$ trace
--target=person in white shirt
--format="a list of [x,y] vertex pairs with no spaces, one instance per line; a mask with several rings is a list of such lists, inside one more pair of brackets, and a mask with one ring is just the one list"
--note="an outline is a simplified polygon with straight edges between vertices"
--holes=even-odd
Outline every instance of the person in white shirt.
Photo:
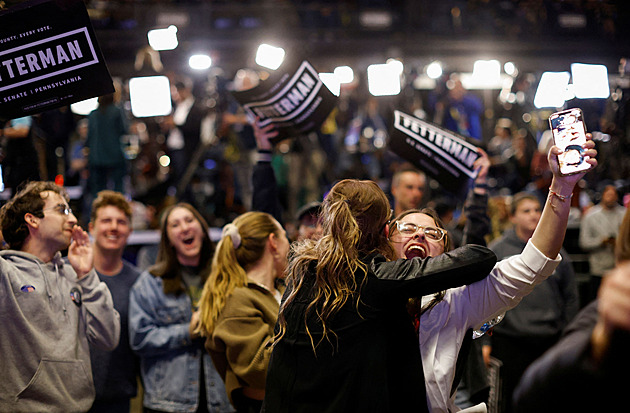
[[[570,197],[577,182],[583,177],[584,173],[561,177],[558,167],[557,155],[562,152],[555,146],[550,149],[548,158],[553,174],[553,179],[549,189],[549,194],[536,230],[522,253],[498,262],[487,278],[470,285],[448,290],[429,297],[423,297],[419,314],[419,342],[424,371],[428,405],[431,412],[450,412],[462,410],[455,405],[454,377],[458,355],[467,334],[472,334],[471,329],[477,329],[484,323],[512,308],[539,283],[550,276],[561,260],[559,254],[565,235],[570,205]],[[390,225],[389,237],[398,257],[404,258],[421,257],[435,257],[449,252],[450,240],[437,215],[426,209],[408,211],[400,215]],[[591,166],[597,164],[594,143],[589,139],[585,145]],[[486,411],[484,404],[473,407],[480,411]]]

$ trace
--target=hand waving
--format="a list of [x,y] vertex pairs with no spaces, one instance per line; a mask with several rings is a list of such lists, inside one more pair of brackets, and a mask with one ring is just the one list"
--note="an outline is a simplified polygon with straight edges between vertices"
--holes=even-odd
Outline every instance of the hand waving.
[[83,278],[93,267],[93,250],[88,233],[79,226],[75,224],[73,231],[72,241],[68,250],[68,259],[71,265],[77,274],[77,279]]

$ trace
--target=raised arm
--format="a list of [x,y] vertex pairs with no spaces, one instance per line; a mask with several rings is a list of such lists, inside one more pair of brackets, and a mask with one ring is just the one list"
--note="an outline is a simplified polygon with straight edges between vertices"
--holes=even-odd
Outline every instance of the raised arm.
[[[543,209],[541,217],[531,239],[533,244],[546,256],[553,259],[558,255],[562,246],[566,231],[573,190],[577,182],[582,179],[586,172],[565,176],[560,175],[557,155],[563,152],[558,147],[552,146],[549,152],[548,158],[553,176],[552,182],[549,189],[549,193]],[[597,165],[595,145],[591,134],[587,134],[587,141],[584,146],[585,150],[585,155],[589,156],[588,162],[594,167]]]
[[252,209],[256,211],[266,212],[272,215],[278,222],[283,223],[282,216],[282,208],[280,204],[276,179],[274,171],[271,165],[273,146],[269,140],[278,135],[278,133],[271,124],[261,128],[255,121],[252,125],[254,130],[258,152],[258,159],[253,171],[252,181],[253,185],[253,190]]
[[474,186],[469,192],[464,207],[464,213],[466,218],[466,222],[464,227],[461,245],[476,244],[486,246],[485,236],[490,233],[491,228],[490,221],[488,214],[488,198],[487,177],[490,165],[489,157],[485,151],[479,149],[481,156],[477,159],[473,165],[478,172],[477,176],[474,181]]

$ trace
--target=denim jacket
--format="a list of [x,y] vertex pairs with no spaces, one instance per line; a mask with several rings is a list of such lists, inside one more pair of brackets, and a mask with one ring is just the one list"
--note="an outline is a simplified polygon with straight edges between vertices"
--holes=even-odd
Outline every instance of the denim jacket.
[[229,402],[224,384],[204,348],[202,339],[191,340],[189,333],[189,325],[192,313],[191,300],[187,294],[169,295],[164,294],[162,280],[144,271],[134,285],[130,293],[129,314],[129,333],[131,347],[141,358],[141,372],[144,385],[144,406],[152,409],[171,412],[196,412],[199,395],[200,361],[203,359],[208,408],[210,412],[230,412],[234,411]]

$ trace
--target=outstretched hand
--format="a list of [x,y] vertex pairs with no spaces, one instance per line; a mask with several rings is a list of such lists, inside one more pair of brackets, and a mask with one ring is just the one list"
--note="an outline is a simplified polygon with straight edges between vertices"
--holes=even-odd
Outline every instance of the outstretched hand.
[[93,267],[93,250],[88,233],[76,224],[73,229],[72,241],[68,250],[68,260],[77,274],[77,279],[82,279]]
[[[589,158],[584,160],[591,165],[590,169],[575,174],[567,175],[562,175],[559,168],[558,155],[562,153],[562,150],[555,145],[551,147],[548,156],[548,160],[553,176],[554,181],[561,187],[571,191],[577,182],[582,179],[585,174],[597,166],[598,162],[596,158],[597,152],[595,149],[595,143],[592,139],[592,134],[588,133],[586,134],[587,140],[583,146],[584,150],[584,156]],[[567,195],[565,192],[563,195]]]

